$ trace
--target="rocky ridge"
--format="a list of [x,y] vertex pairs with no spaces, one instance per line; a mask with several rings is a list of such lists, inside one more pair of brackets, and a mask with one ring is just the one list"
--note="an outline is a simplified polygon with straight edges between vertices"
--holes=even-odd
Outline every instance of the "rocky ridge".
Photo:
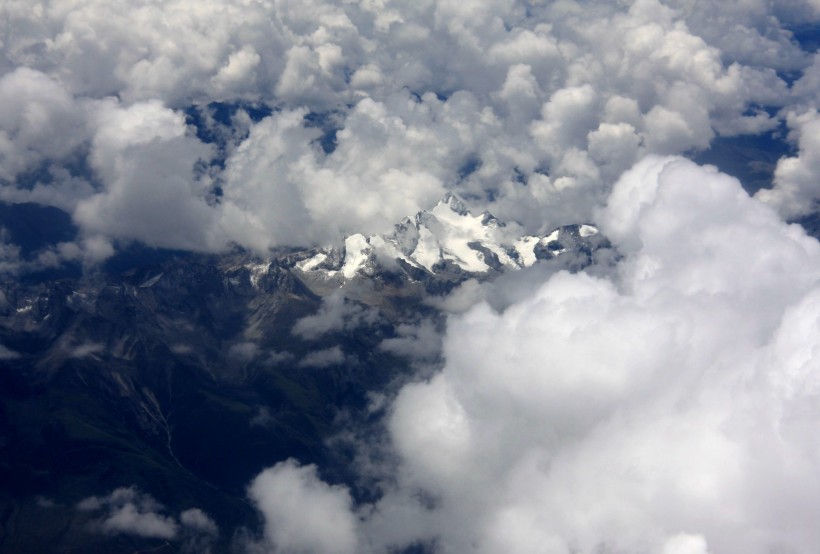
[[487,212],[474,216],[457,196],[448,193],[433,209],[420,211],[413,218],[407,217],[395,226],[390,234],[367,236],[356,234],[346,237],[343,246],[334,248],[317,248],[290,256],[288,260],[296,272],[312,281],[330,281],[340,284],[353,280],[378,276],[387,273],[400,276],[407,280],[424,282],[434,280],[456,281],[471,277],[486,278],[501,272],[529,267],[539,261],[552,259],[566,253],[588,253],[609,244],[594,226],[583,224],[558,227],[541,236],[519,234],[517,225],[508,225]]

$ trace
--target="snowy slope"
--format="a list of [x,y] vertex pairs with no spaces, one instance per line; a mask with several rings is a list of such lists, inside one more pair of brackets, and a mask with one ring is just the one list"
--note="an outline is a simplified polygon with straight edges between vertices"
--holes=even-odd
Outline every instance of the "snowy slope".
[[314,249],[293,265],[297,270],[312,277],[344,281],[370,275],[384,268],[403,268],[432,275],[455,271],[460,273],[477,275],[532,266],[539,260],[553,258],[596,238],[599,230],[589,225],[576,225],[561,227],[544,236],[520,236],[515,225],[507,225],[486,212],[479,215],[473,215],[458,196],[448,193],[434,208],[417,213],[414,218],[406,218],[398,224],[390,234],[368,236],[357,234],[347,237],[341,249]]

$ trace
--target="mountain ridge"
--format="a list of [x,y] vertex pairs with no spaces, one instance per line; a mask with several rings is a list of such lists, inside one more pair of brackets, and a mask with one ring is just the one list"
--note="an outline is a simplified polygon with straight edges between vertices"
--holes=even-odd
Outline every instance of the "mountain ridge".
[[509,225],[486,211],[475,217],[460,198],[452,193],[447,193],[432,209],[419,211],[413,218],[407,217],[395,225],[391,233],[367,236],[357,233],[346,237],[341,248],[317,248],[305,251],[293,266],[303,274],[341,282],[377,273],[380,267],[399,268],[404,275],[416,281],[420,272],[445,278],[452,273],[478,275],[530,267],[538,261],[550,259],[586,244],[591,250],[608,244],[596,227],[588,224],[569,225],[558,227],[543,235],[518,234],[518,225]]
[[369,397],[417,374],[407,350],[425,346],[425,363],[434,366],[441,361],[436,339],[444,333],[446,314],[436,302],[467,280],[484,281],[543,262],[548,271],[579,270],[590,265],[609,243],[593,226],[562,226],[542,236],[521,236],[515,224],[505,224],[489,214],[473,215],[454,194],[431,208],[399,222],[389,234],[350,236],[343,247],[279,251],[263,257],[245,251],[226,254],[181,254],[146,263],[138,257],[128,269],[31,282],[0,282],[0,476],[6,491],[0,494],[0,552],[52,552],[52,544],[61,544],[65,552],[147,550],[161,546],[155,538],[93,533],[98,516],[75,508],[81,501],[129,486],[152,495],[173,514],[196,507],[211,515],[223,532],[213,544],[212,552],[231,552],[232,531],[256,525],[256,515],[245,497],[247,483],[264,468],[291,457],[320,466],[331,481],[346,482],[346,452],[333,450],[326,442],[349,416],[367,418]]

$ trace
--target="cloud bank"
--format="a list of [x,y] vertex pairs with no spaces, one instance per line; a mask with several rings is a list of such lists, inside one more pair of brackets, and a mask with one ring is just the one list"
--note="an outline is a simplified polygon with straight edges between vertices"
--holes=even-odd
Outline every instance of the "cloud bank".
[[[650,552],[701,554],[708,552],[811,552],[820,540],[815,522],[820,511],[819,444],[816,434],[820,385],[813,357],[820,332],[820,244],[798,226],[784,224],[773,210],[749,197],[735,179],[680,158],[649,157],[620,178],[597,220],[624,255],[611,278],[561,272],[548,279],[531,295],[498,312],[484,302],[450,319],[444,343],[445,368],[427,381],[406,385],[394,400],[385,424],[397,463],[387,467],[380,501],[353,509],[344,490],[316,482],[315,471],[288,463],[273,474],[300,471],[309,476],[288,479],[289,486],[325,491],[317,510],[334,500],[332,521],[344,521],[346,545],[359,541],[358,551],[383,552],[416,544],[433,545],[433,552]],[[253,498],[278,498],[253,485]],[[278,520],[263,508],[269,524]]]
[[[790,217],[816,198],[810,131],[802,132],[816,105],[817,60],[796,42],[788,25],[816,22],[820,17],[813,2],[745,2],[739,6],[697,1],[561,2],[485,1],[468,5],[444,0],[408,3],[388,0],[357,3],[315,0],[307,3],[167,0],[122,3],[46,0],[32,8],[26,2],[5,2],[0,11],[7,24],[0,33],[0,198],[12,202],[34,201],[67,210],[83,234],[76,257],[91,260],[110,255],[112,243],[142,242],[150,246],[212,252],[239,245],[262,253],[275,246],[334,242],[345,234],[382,232],[405,216],[432,205],[447,190],[456,191],[503,219],[522,223],[532,233],[543,227],[589,220],[619,175],[645,154],[678,154],[707,148],[714,137],[766,133],[787,121],[801,150],[796,162],[782,161],[771,202]],[[190,125],[193,112],[200,114],[197,130]]]

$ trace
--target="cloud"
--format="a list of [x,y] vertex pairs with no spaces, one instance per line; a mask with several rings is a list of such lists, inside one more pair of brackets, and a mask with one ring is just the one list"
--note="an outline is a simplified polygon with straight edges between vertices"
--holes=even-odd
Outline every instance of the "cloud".
[[[820,538],[814,525],[820,481],[815,474],[820,452],[814,432],[820,415],[816,409],[820,386],[812,361],[820,335],[820,244],[797,226],[784,224],[770,208],[748,196],[735,179],[680,158],[648,157],[623,175],[596,219],[624,256],[615,267],[598,274],[559,272],[550,274],[528,294],[511,296],[500,311],[485,302],[450,318],[444,342],[445,367],[428,380],[404,385],[387,410],[386,428],[393,454],[361,465],[381,482],[382,497],[373,504],[354,508],[346,491],[320,482],[314,471],[290,462],[261,474],[290,492],[263,496],[280,501],[269,508],[255,496],[268,525],[302,529],[301,510],[284,510],[286,497],[313,503],[323,512],[333,497],[332,521],[344,522],[310,536],[312,541],[329,540],[344,528],[344,546],[381,552],[418,544],[435,545],[434,551],[519,552],[655,551],[672,553],[810,551]],[[322,550],[299,531],[289,540],[266,527],[269,541],[297,550]],[[300,493],[304,487],[324,492],[314,498]]]
[[135,505],[128,503],[118,509],[102,522],[101,527],[105,532],[113,534],[120,533],[134,534],[145,537],[170,539],[175,537],[177,530],[176,524],[169,518],[149,512],[141,512]]
[[328,485],[319,479],[315,465],[301,466],[293,460],[288,460],[266,470],[254,479],[249,488],[249,496],[265,518],[265,541],[276,552],[291,554],[322,552],[329,554],[351,554],[359,552],[359,541],[356,530],[357,522],[351,511],[352,501],[349,493],[345,487]]
[[799,151],[797,156],[782,158],[778,161],[774,176],[774,188],[760,190],[755,197],[773,206],[786,218],[793,218],[813,213],[816,209],[820,194],[820,117],[815,110],[801,114],[790,113],[787,119],[792,138],[798,143]]
[[[820,541],[807,521],[816,515],[815,380],[810,370],[816,328],[817,245],[720,173],[673,158],[653,157],[706,150],[715,138],[765,134],[786,123],[797,152],[778,161],[772,188],[756,195],[788,219],[813,213],[818,195],[818,54],[802,49],[789,26],[820,20],[817,0],[711,2],[702,0],[414,2],[247,2],[243,0],[44,1],[2,3],[0,37],[0,199],[54,205],[70,213],[81,234],[76,242],[53,245],[28,260],[5,237],[0,243],[0,272],[13,275],[70,261],[99,262],[127,242],[202,252],[221,252],[236,245],[262,253],[279,246],[337,242],[344,234],[381,232],[452,190],[533,234],[564,223],[599,221],[625,258],[577,275],[542,267],[488,286],[470,282],[437,304],[453,314],[444,343],[445,369],[429,381],[406,386],[393,405],[388,424],[399,465],[393,487],[362,527],[375,545],[431,540],[454,551],[587,551],[599,548],[683,552],[807,549]],[[360,546],[347,492],[321,484],[314,470],[290,463],[267,476],[304,503],[314,498],[338,519],[328,531],[342,551]],[[116,500],[95,500],[112,527],[167,534],[183,525],[126,488]],[[293,328],[296,336],[311,341],[370,322],[370,312],[335,295]],[[323,535],[311,537],[262,493],[270,521],[296,534],[268,533],[269,542],[303,550],[325,545]],[[381,347],[393,353],[431,356],[438,346],[430,326],[403,327]],[[238,108],[212,145],[190,125],[185,113],[209,113],[213,124],[221,107]],[[306,355],[298,365],[320,368],[347,360],[337,346]],[[239,358],[257,354],[248,342],[231,349]],[[76,356],[94,355],[99,345],[85,344],[73,351]],[[272,353],[269,363],[290,362],[289,353]]]
[[269,365],[274,366],[285,363],[291,361],[295,356],[289,352],[272,351],[268,356],[264,362]]
[[95,356],[100,353],[105,351],[105,346],[100,343],[87,342],[76,346],[72,348],[69,353],[69,357],[74,358],[84,358],[90,356]]
[[196,508],[191,508],[184,511],[179,514],[179,521],[182,538],[182,551],[197,554],[206,554],[212,551],[212,547],[219,535],[219,528],[213,519],[200,509]]
[[[692,2],[672,0],[668,4],[681,12],[689,28],[709,43],[719,47],[723,57],[741,63],[769,67],[779,70],[798,70],[805,67],[807,56],[794,41],[792,36],[784,27],[772,26],[772,15],[785,24],[798,21],[802,17],[805,22],[812,18],[809,7],[811,1],[795,0],[768,4],[764,2],[726,3],[716,3],[700,0]],[[814,17],[820,14],[815,10]]]
[[132,487],[115,489],[110,495],[103,497],[90,497],[83,500],[77,505],[78,510],[91,512],[104,511],[105,513],[98,521],[99,527],[102,532],[111,534],[124,533],[153,538],[174,539],[178,532],[178,526],[174,519],[159,513],[164,508],[149,495],[141,493]]
[[[313,0],[307,4],[171,0],[114,4],[97,0],[78,5],[67,0],[48,0],[32,11],[11,3],[0,8],[9,25],[0,34],[0,155],[4,158],[2,199],[49,203],[70,211],[86,237],[113,243],[136,240],[155,247],[218,252],[235,244],[263,253],[276,246],[335,242],[347,234],[384,232],[403,217],[428,207],[450,189],[475,199],[474,205],[536,233],[542,225],[587,221],[621,172],[647,153],[676,154],[707,148],[714,137],[765,133],[778,126],[788,110],[804,112],[815,104],[812,57],[795,41],[787,25],[818,16],[813,2],[723,4],[674,1],[530,3],[512,0],[484,2],[469,8],[446,1],[410,5],[394,1],[359,3]],[[209,103],[257,108],[271,115],[254,122],[246,115],[225,121],[220,146],[207,145],[187,126],[183,110],[202,112]],[[806,70],[792,90],[781,76]]]
[[11,242],[8,231],[4,228],[0,228],[0,272],[7,274],[13,274],[19,271],[23,263],[20,257],[20,247]]
[[377,323],[379,316],[379,312],[372,308],[366,308],[346,298],[345,294],[339,290],[322,298],[322,303],[317,313],[312,315],[306,316],[296,321],[291,330],[294,335],[305,340],[315,340],[331,332],[350,331],[362,326],[371,326]]
[[93,496],[84,499],[77,504],[77,510],[94,514],[97,518],[92,525],[94,529],[107,534],[128,534],[148,538],[157,538],[180,542],[184,552],[210,552],[211,545],[219,533],[219,529],[211,517],[198,508],[190,508],[180,513],[178,519],[164,513],[166,508],[149,495],[132,486],[117,488],[105,497]]
[[[444,346],[446,367],[430,381],[407,385],[396,399],[387,425],[400,460],[397,486],[378,503],[367,529],[381,546],[433,539],[441,550],[491,552],[649,551],[678,552],[768,552],[773,547],[807,552],[819,539],[811,522],[787,514],[817,512],[817,446],[809,431],[817,422],[817,385],[808,355],[816,345],[820,245],[798,227],[785,225],[766,207],[749,198],[734,179],[678,158],[648,158],[623,175],[598,219],[603,230],[625,254],[614,279],[561,272],[551,277],[533,294],[498,312],[484,303],[450,320]],[[403,517],[415,531],[398,531]],[[434,501],[419,503],[419,488]]]
[[228,351],[228,357],[243,362],[249,362],[256,358],[259,353],[259,347],[256,343],[250,342],[242,342],[231,345]]
[[323,368],[343,364],[349,362],[348,358],[344,353],[340,346],[337,345],[329,348],[315,351],[308,354],[298,362],[299,367],[308,367]]
[[15,276],[28,273],[56,268],[67,262],[93,263],[111,256],[114,252],[113,246],[106,238],[98,236],[94,237],[85,237],[75,242],[61,242],[47,246],[24,256],[19,246],[13,243],[6,228],[0,226],[0,274]]
[[179,519],[181,524],[192,529],[197,530],[210,535],[214,535],[218,533],[218,528],[213,520],[204,512],[197,508],[191,508],[180,513]]
[[35,169],[38,164],[46,162],[58,163],[73,154],[87,136],[82,107],[75,104],[74,97],[57,80],[39,71],[26,67],[19,67],[0,77],[0,163],[0,179],[13,180],[18,174]]
[[379,349],[396,355],[405,356],[414,361],[430,361],[435,359],[441,351],[441,334],[434,321],[425,319],[417,325],[405,324],[399,324],[396,328],[396,337],[384,339],[379,345]]
[[198,161],[210,159],[210,149],[188,133],[182,116],[153,100],[124,107],[113,101],[104,101],[96,110],[94,116],[95,130],[91,148],[90,163],[104,184],[103,190],[79,202],[73,213],[74,220],[86,234],[140,241],[151,246],[201,251],[220,250],[226,242],[215,226],[216,213],[208,204],[210,182],[206,175],[196,175],[194,168]]

